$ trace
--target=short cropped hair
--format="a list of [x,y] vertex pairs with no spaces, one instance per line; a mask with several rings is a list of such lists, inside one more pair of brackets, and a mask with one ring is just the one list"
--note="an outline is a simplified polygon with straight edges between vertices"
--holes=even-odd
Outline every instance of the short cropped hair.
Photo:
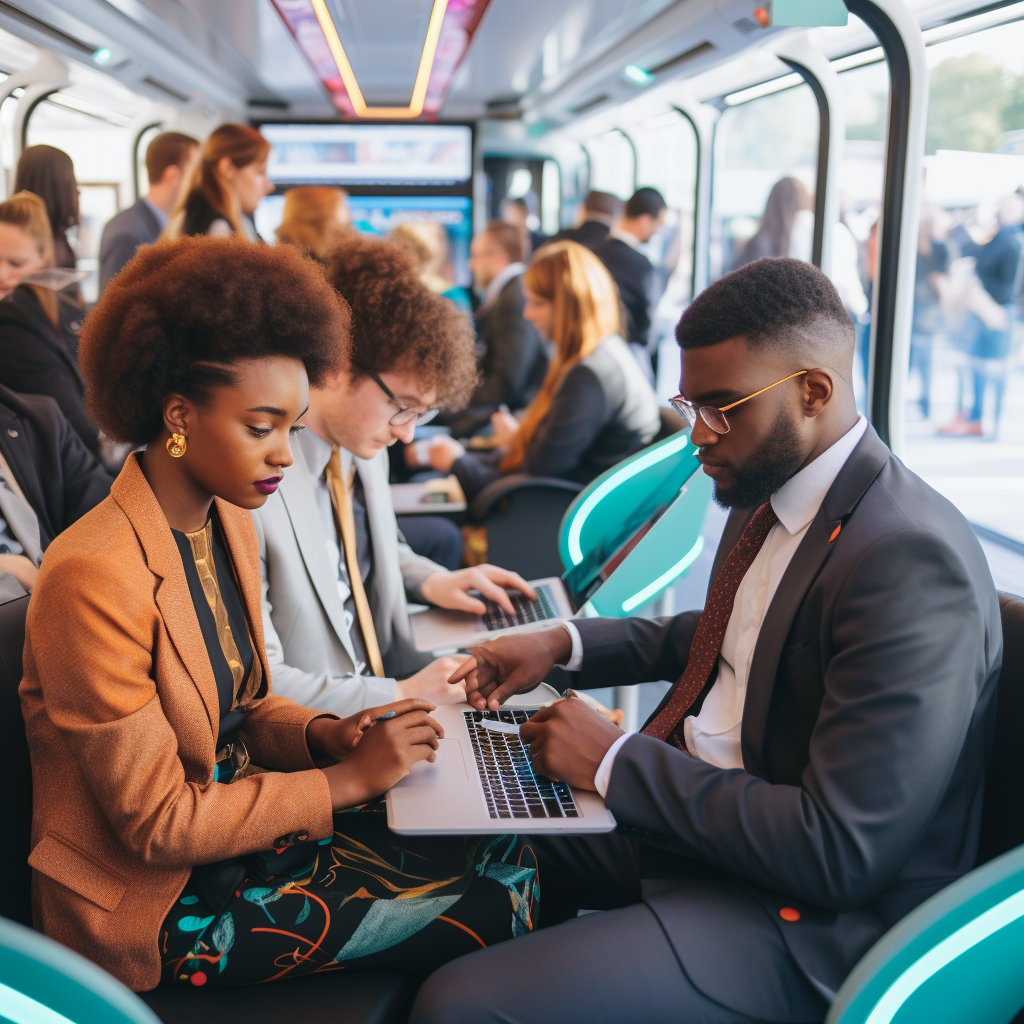
[[413,374],[421,384],[436,391],[438,405],[452,409],[464,408],[478,382],[474,334],[468,317],[447,299],[430,291],[420,282],[417,269],[406,249],[389,242],[352,233],[332,252],[327,265],[327,278],[350,306],[353,319],[351,364],[356,372],[381,374],[391,371]]
[[625,205],[625,217],[631,219],[646,215],[657,218],[667,206],[665,199],[659,191],[651,187],[641,187],[635,191]]
[[589,213],[594,213],[615,220],[621,215],[623,205],[621,200],[613,194],[597,190],[591,190],[586,195],[583,204],[584,210]]
[[350,317],[348,308],[327,283],[319,266],[291,246],[258,246],[228,238],[192,236],[145,246],[108,286],[83,324],[78,355],[86,382],[86,405],[96,425],[114,441],[140,446],[155,440],[163,426],[163,401],[175,392],[200,405],[209,400],[216,388],[233,384],[232,364],[243,360],[282,356],[302,361],[312,387],[343,365],[349,349]]
[[711,346],[741,335],[754,350],[786,347],[797,335],[804,336],[812,330],[816,341],[824,345],[852,349],[854,338],[853,324],[833,284],[823,272],[809,263],[788,257],[770,257],[756,260],[725,276],[707,287],[684,312],[676,328],[676,339],[683,349]]
[[491,239],[494,244],[504,251],[510,263],[522,263],[526,255],[526,239],[521,229],[504,221],[495,219],[488,222],[484,230],[483,234]]
[[163,132],[154,137],[147,147],[145,157],[146,170],[150,186],[159,182],[168,168],[174,166],[185,169],[199,144],[198,140],[188,135],[177,132]]

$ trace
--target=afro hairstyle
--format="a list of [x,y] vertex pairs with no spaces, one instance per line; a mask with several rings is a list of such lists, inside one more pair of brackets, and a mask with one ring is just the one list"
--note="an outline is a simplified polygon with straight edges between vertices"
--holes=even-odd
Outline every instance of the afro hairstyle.
[[327,277],[351,308],[353,320],[351,363],[356,371],[380,373],[392,371],[412,374],[421,386],[435,390],[439,406],[459,410],[467,404],[478,381],[474,334],[469,318],[447,299],[430,291],[421,283],[411,257],[400,245],[355,234],[348,236],[328,258]]
[[243,360],[282,356],[302,361],[312,386],[343,365],[349,351],[351,324],[348,307],[326,281],[320,267],[293,247],[259,245],[236,239],[193,236],[145,246],[109,284],[98,303],[86,318],[80,337],[79,357],[86,384],[87,407],[96,424],[113,440],[138,446],[150,443],[163,429],[163,401],[174,392],[200,404],[208,400],[214,389],[234,383],[231,364]]
[[743,336],[752,350],[783,350],[805,344],[809,336],[833,352],[852,357],[854,338],[853,324],[833,284],[823,272],[809,263],[788,257],[769,257],[754,261],[714,282],[698,295],[683,314],[676,328],[676,338],[682,349],[712,346],[733,337]]

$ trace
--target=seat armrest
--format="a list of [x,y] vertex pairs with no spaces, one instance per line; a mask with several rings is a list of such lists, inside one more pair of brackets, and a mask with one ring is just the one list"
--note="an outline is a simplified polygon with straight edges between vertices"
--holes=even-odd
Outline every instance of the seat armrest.
[[558,478],[536,476],[521,473],[503,476],[489,484],[476,496],[470,504],[471,517],[478,522],[482,522],[498,501],[518,491],[533,488],[565,491],[572,494],[579,493],[583,488],[583,484]]

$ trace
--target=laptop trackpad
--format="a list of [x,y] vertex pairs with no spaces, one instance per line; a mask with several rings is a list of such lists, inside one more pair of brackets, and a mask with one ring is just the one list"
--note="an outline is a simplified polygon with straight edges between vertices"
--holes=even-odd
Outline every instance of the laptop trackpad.
[[414,786],[435,786],[440,784],[465,783],[469,778],[464,759],[461,742],[457,739],[440,739],[436,762],[432,763],[422,761],[413,766],[408,776],[398,783],[397,787],[402,788]]

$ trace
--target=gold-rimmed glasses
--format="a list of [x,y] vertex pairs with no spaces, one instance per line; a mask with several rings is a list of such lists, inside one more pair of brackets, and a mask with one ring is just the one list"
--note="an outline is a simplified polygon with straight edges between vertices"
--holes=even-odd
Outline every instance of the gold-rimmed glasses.
[[728,433],[730,429],[725,413],[783,383],[809,372],[807,368],[787,376],[757,391],[723,407],[703,406],[698,407],[681,395],[670,399],[670,404],[684,419],[691,430],[696,424],[698,415],[711,430],[720,435]]

